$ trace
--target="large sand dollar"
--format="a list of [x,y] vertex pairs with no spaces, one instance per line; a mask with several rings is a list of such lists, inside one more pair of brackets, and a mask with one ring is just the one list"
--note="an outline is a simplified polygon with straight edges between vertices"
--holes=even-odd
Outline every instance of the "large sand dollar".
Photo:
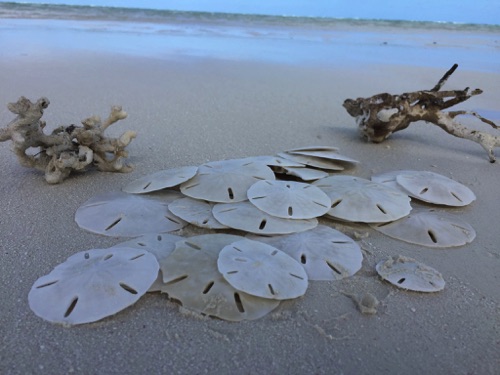
[[261,210],[273,216],[288,219],[310,219],[324,215],[330,209],[331,201],[329,197],[320,189],[310,184],[291,181],[265,180],[257,182],[249,188],[247,195],[251,203]]
[[307,272],[309,280],[337,280],[354,275],[361,268],[363,258],[362,253],[360,248],[354,240],[342,233],[332,228],[319,224],[316,228],[303,232],[287,235],[266,237],[264,236],[255,236],[250,238],[266,243],[279,249],[289,255],[302,265]]
[[427,171],[406,171],[396,176],[397,183],[403,187],[411,196],[429,203],[451,206],[464,206],[469,204],[476,199],[474,193],[466,186],[449,178],[433,172]]
[[182,184],[180,188],[182,193],[190,197],[207,201],[223,203],[238,202],[247,200],[247,191],[249,187],[259,180],[271,180],[275,178],[274,174],[268,166],[260,162],[256,162],[248,159],[234,159],[207,163],[199,167],[198,172],[193,178]]
[[276,234],[286,234],[298,232],[314,228],[318,223],[317,218],[309,219],[285,219],[276,217],[268,214],[260,210],[248,201],[246,202],[220,204],[216,204],[213,208],[214,217],[221,223],[232,228],[245,231],[252,233],[269,235]]
[[122,190],[129,193],[141,194],[176,186],[192,178],[197,172],[198,168],[193,166],[189,166],[187,167],[183,167],[170,169],[159,171],[149,175],[144,176],[127,184]]
[[109,236],[126,237],[135,237],[150,233],[157,233],[174,231],[183,228],[186,223],[171,213],[168,209],[168,204],[179,197],[179,192],[164,192],[153,195],[145,195],[129,194],[119,191],[113,191],[95,196],[87,201],[76,210],[75,220],[80,227],[92,232]]
[[403,218],[393,222],[381,224],[374,224],[370,226],[380,232],[391,237],[407,242],[429,247],[443,248],[448,247],[461,246],[473,241],[476,235],[475,230],[467,223],[455,215],[444,213],[438,213],[431,210],[413,213]]
[[308,278],[304,268],[292,258],[283,252],[269,245],[256,241],[245,239],[233,243],[223,248],[219,255],[217,263],[218,269],[229,283],[238,290],[260,297],[279,300],[301,297],[307,291]]
[[252,320],[262,317],[278,306],[279,301],[252,296],[236,289],[227,282],[217,268],[217,259],[221,249],[231,243],[244,239],[239,236],[223,234],[211,234],[191,237],[178,242],[174,251],[160,266],[164,277],[163,281],[162,292],[167,293],[169,297],[182,303],[183,307],[195,312],[231,321]]
[[322,189],[332,199],[332,208],[328,211],[328,215],[343,220],[355,222],[376,223],[393,221],[401,218],[409,214],[411,210],[410,199],[406,194],[379,183],[374,182],[358,177],[342,175],[328,177],[317,181],[312,184]]
[[72,325],[93,322],[114,314],[134,303],[145,293],[155,280],[158,274],[159,265],[154,255],[144,250],[123,247],[106,249],[95,249],[83,251],[73,255],[47,275],[40,278],[35,282],[28,296],[29,304],[34,313],[44,319],[52,322]]

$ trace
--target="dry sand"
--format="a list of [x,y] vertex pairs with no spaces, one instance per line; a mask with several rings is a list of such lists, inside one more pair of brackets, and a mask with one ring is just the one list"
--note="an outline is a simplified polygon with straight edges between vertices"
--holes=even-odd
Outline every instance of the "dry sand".
[[[369,144],[359,139],[354,121],[340,106],[345,98],[367,96],[385,91],[393,93],[431,88],[454,61],[472,66],[476,58],[457,47],[449,50],[449,62],[429,67],[435,47],[410,64],[383,64],[350,56],[348,50],[341,61],[300,62],[247,58],[223,59],[171,53],[172,57],[141,55],[112,50],[73,49],[65,45],[17,45],[10,40],[8,53],[0,61],[0,124],[4,125],[13,118],[4,105],[24,95],[34,100],[43,95],[52,101],[44,117],[50,127],[77,122],[92,114],[107,115],[110,105],[121,104],[130,116],[109,130],[115,135],[129,129],[138,131],[138,138],[129,146],[130,160],[137,167],[131,174],[91,173],[76,175],[56,187],[45,184],[43,174],[21,167],[6,143],[0,144],[0,261],[0,374],[157,374],[286,374],[498,374],[500,366],[500,255],[498,225],[500,165],[488,163],[486,154],[477,144],[454,138],[434,126],[418,122],[381,145]],[[350,173],[366,178],[375,173],[398,169],[430,170],[453,178],[472,188],[478,199],[470,207],[452,210],[476,228],[477,238],[471,245],[438,251],[394,240],[359,225],[354,230],[370,235],[360,241],[364,254],[363,269],[353,277],[337,282],[311,282],[305,297],[281,304],[276,311],[257,321],[234,323],[186,314],[162,295],[148,294],[130,308],[97,323],[66,328],[43,321],[29,310],[27,295],[34,281],[77,251],[110,246],[122,241],[85,232],[74,223],[74,211],[94,194],[117,189],[136,178],[158,170],[230,158],[271,154],[290,148],[312,145],[332,145],[362,163]],[[373,266],[384,257],[399,254],[412,257],[441,271],[447,283],[444,291],[435,294],[407,293],[379,280]],[[499,111],[500,69],[459,69],[447,83],[446,88],[481,87],[485,93],[466,102],[462,108]],[[368,291],[381,301],[377,315],[362,315],[348,294],[359,296]],[[324,221],[352,235],[353,227],[340,227],[334,221]]]

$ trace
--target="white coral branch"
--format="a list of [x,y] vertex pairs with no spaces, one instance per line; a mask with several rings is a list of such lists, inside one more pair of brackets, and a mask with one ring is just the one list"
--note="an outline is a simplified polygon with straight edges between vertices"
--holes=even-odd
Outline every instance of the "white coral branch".
[[[11,140],[13,150],[23,166],[31,167],[44,171],[47,182],[52,184],[59,183],[69,176],[72,171],[81,171],[92,165],[96,165],[99,170],[117,172],[130,172],[132,167],[123,162],[128,155],[125,148],[137,134],[132,131],[128,131],[118,138],[105,137],[104,131],[111,125],[127,117],[127,113],[117,106],[112,108],[109,116],[103,123],[97,115],[82,121],[82,126],[71,125],[58,127],[50,134],[44,134],[45,122],[40,120],[50,101],[44,97],[33,103],[22,96],[17,102],[8,104],[8,109],[18,116],[4,128],[0,130],[0,142]],[[39,148],[40,152],[35,155],[30,155],[26,151],[31,148]]]

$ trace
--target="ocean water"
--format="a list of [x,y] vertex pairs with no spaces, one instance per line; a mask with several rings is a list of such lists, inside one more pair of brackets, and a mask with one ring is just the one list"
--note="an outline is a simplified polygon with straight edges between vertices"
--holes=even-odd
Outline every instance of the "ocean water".
[[378,2],[354,0],[345,1],[323,0],[216,0],[126,1],[122,0],[88,1],[79,0],[24,2],[7,2],[0,0],[0,49],[3,55],[18,56],[49,55],[60,46],[80,51],[105,51],[158,57],[197,56],[230,59],[256,59],[294,63],[349,64],[368,61],[379,63],[409,64],[448,67],[457,62],[467,68],[500,72],[500,1],[474,0],[439,0],[415,2],[388,0]]
[[72,13],[71,10],[91,16],[93,11],[100,16],[117,12],[123,17],[160,17],[169,13],[188,12],[186,13],[225,14],[255,16],[272,16],[282,18],[304,18],[329,20],[364,20],[388,22],[393,21],[401,23],[407,22],[469,25],[500,25],[500,0],[422,0],[418,1],[388,0],[371,1],[365,0],[205,0],[170,0],[166,1],[154,0],[135,1],[131,0],[39,0],[11,2],[0,0],[1,10],[0,16],[13,15],[17,12],[36,9],[32,15],[43,16],[44,12],[66,14]]

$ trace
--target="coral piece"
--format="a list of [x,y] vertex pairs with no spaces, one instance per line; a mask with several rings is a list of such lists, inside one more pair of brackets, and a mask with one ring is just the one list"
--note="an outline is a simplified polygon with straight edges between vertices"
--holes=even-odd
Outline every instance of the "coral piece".
[[448,133],[457,137],[467,139],[479,143],[487,152],[491,163],[495,162],[494,148],[500,147],[500,137],[484,132],[472,130],[455,121],[456,117],[460,115],[471,115],[498,130],[498,125],[474,112],[462,110],[454,111],[442,111],[483,92],[480,88],[471,91],[467,88],[460,90],[439,91],[459,65],[455,64],[432,89],[394,95],[383,93],[367,98],[346,99],[343,104],[348,113],[355,118],[363,136],[375,143],[381,143],[393,133],[407,128],[412,122],[423,121],[432,123],[440,127]]
[[[81,171],[90,165],[94,165],[99,171],[118,172],[130,172],[132,167],[124,163],[123,159],[127,157],[129,153],[124,149],[136,136],[135,131],[127,131],[118,138],[111,138],[104,135],[105,130],[114,123],[127,117],[127,113],[118,106],[112,107],[109,117],[103,122],[98,116],[93,116],[82,121],[82,126],[71,125],[58,127],[49,134],[45,134],[43,130],[47,124],[40,119],[50,103],[48,99],[43,97],[34,103],[22,96],[17,102],[8,104],[8,110],[18,116],[8,124],[6,128],[0,129],[0,142],[11,140],[13,143],[12,147],[22,166],[34,168],[45,172],[46,181],[51,184],[59,183],[69,176],[72,171]],[[35,156],[25,152],[31,148],[38,148],[39,152]]]

